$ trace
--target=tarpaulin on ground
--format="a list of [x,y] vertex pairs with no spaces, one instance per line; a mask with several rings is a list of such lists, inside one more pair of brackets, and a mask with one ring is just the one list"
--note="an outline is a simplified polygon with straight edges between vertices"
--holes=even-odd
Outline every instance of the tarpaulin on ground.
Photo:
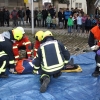
[[79,73],[63,73],[59,78],[55,79],[56,78],[51,78],[51,83],[50,83],[48,88],[46,92],[45,93],[41,93],[39,92],[40,86],[39,77],[41,76],[37,75],[33,75],[29,74],[23,75],[17,75],[11,74],[10,73],[9,78],[5,79],[0,79],[0,100],[100,100],[100,77],[96,78],[92,77],[91,74],[94,70],[96,65],[94,60],[95,54],[92,52],[88,53],[86,53],[74,56],[71,56],[74,58],[75,62],[76,63],[80,65],[83,71]]

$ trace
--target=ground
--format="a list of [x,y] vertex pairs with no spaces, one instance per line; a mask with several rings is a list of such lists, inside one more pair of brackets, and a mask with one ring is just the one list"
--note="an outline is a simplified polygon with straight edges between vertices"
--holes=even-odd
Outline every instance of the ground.
[[[70,51],[71,55],[76,55],[84,52],[82,51],[88,49],[89,49],[88,44],[88,38],[89,34],[83,33],[70,33],[72,34],[67,33],[67,29],[57,29],[53,30],[55,29],[50,29],[50,30],[53,34],[55,38],[62,42],[68,49]],[[40,30],[46,31],[48,29],[42,28],[34,28],[34,32],[32,35],[32,31],[31,28],[27,27],[29,28],[25,27],[26,35],[29,37],[30,41],[34,43],[35,39],[34,38],[34,33]],[[0,27],[0,33],[3,33],[1,32],[6,31],[12,29],[12,27]]]

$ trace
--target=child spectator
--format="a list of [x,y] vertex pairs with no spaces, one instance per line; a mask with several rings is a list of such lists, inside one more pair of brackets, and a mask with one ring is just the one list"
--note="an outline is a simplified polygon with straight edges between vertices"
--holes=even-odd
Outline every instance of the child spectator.
[[88,32],[90,31],[92,22],[91,21],[90,16],[88,16],[88,18],[86,20],[85,25],[86,29],[86,33],[90,33]]
[[52,28],[55,29],[56,27],[56,19],[55,15],[52,19]]
[[85,13],[82,18],[82,33],[84,33],[85,29],[85,22],[87,18]]
[[81,33],[80,32],[81,27],[82,25],[82,18],[80,13],[79,16],[77,18],[77,32]]
[[75,34],[77,27],[77,13],[74,13],[72,20],[73,18],[73,31]]
[[72,33],[73,20],[71,14],[70,17],[69,16],[67,24],[68,26],[68,33]]
[[52,19],[50,13],[49,13],[46,19],[47,28],[50,28],[52,21]]
[[91,28],[92,28],[97,25],[97,21],[92,15],[91,20]]

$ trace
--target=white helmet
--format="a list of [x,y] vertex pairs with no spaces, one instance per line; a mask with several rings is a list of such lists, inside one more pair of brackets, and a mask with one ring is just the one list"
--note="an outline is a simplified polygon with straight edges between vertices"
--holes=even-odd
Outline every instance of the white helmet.
[[23,27],[22,27],[17,27],[18,29],[22,31],[23,35],[25,32]]

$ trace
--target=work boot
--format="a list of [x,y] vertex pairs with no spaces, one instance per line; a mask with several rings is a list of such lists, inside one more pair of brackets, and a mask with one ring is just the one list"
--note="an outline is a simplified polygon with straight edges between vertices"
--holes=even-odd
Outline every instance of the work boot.
[[98,77],[100,74],[100,72],[98,71],[94,71],[92,74],[93,77]]
[[96,68],[94,72],[92,74],[93,77],[98,77],[100,74],[99,67],[97,65]]
[[40,88],[40,92],[43,93],[45,92],[47,88],[49,83],[50,83],[50,79],[51,78],[47,77],[44,79],[43,80],[42,84]]

